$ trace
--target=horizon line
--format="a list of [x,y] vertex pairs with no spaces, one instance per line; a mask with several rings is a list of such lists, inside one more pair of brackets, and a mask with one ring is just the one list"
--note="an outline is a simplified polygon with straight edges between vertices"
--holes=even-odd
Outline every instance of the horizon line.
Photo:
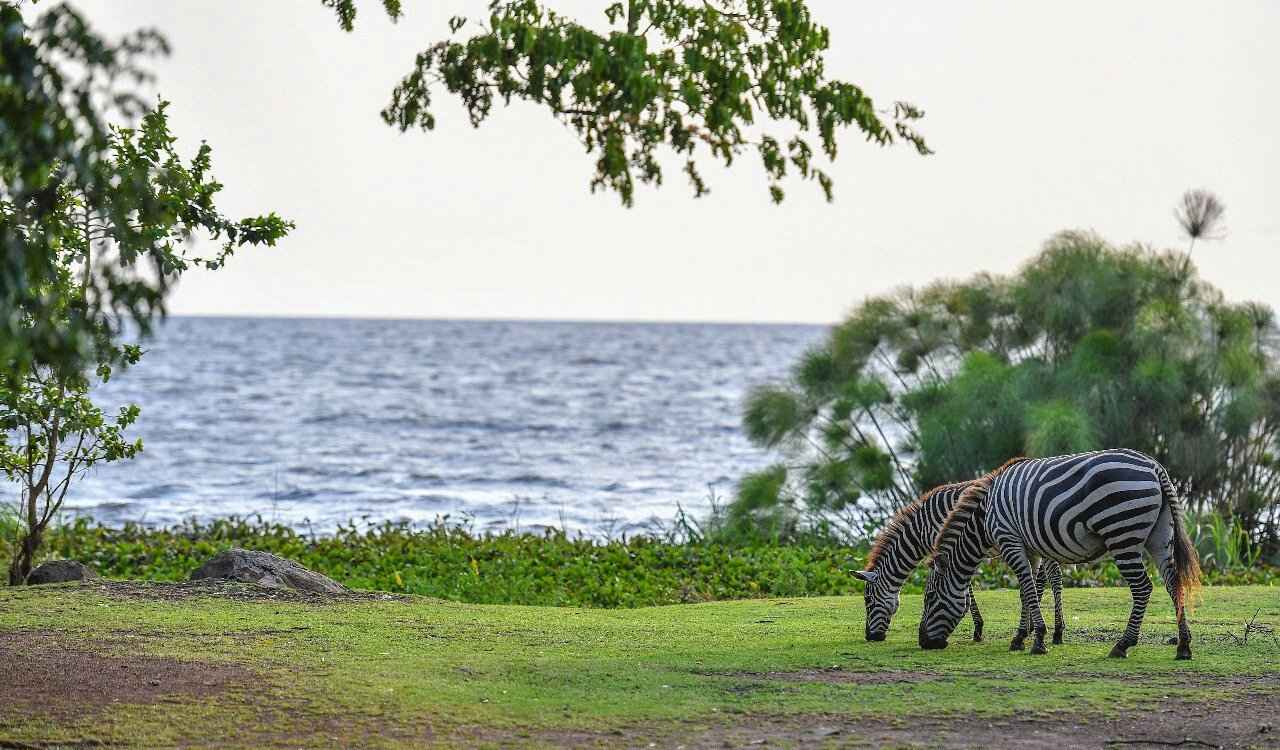
[[311,320],[408,322],[508,323],[597,324],[670,325],[702,325],[725,326],[740,325],[832,327],[838,322],[780,321],[668,319],[630,318],[568,318],[508,317],[504,316],[486,317],[387,316],[375,315],[280,314],[271,313],[168,313],[164,320],[179,318],[224,319]]

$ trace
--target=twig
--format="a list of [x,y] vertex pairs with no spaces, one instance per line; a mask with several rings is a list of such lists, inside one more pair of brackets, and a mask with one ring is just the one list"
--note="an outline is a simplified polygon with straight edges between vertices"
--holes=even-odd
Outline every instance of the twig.
[[1261,613],[1259,608],[1252,617],[1244,625],[1244,634],[1242,639],[1229,632],[1225,634],[1231,638],[1236,645],[1247,645],[1248,639],[1251,633],[1257,633],[1272,634],[1273,640],[1276,639],[1269,626],[1256,624],[1257,616]]
[[1260,612],[1260,607],[1246,624],[1244,634],[1244,644],[1247,644],[1248,639],[1250,632],[1254,629],[1254,625],[1257,617]]
[[1104,744],[1109,745],[1153,745],[1173,747],[1184,746],[1199,746],[1213,748],[1218,748],[1221,746],[1195,739],[1187,738],[1177,741],[1165,741],[1145,739],[1125,740],[1106,740]]
[[86,738],[73,740],[55,741],[38,741],[34,743],[30,743],[0,738],[0,750],[44,750],[57,747],[107,747],[115,745],[116,743],[95,738]]

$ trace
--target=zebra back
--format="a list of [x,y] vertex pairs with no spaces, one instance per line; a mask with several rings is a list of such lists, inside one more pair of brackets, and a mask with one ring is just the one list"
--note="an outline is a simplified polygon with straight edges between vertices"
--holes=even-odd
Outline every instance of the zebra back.
[[1025,457],[1014,457],[999,467],[976,480],[972,481],[960,495],[939,531],[932,549],[932,557],[937,558],[939,554],[952,549],[970,530],[970,526],[974,519],[980,512],[995,477],[1014,465],[1029,460]]
[[[937,486],[927,491],[898,511],[877,537],[869,553],[863,571],[871,571],[883,562],[892,567],[914,567],[931,548],[939,523],[934,516],[944,520],[949,510],[935,507],[936,502],[947,503],[952,496],[968,486],[971,482],[957,482]],[[908,561],[891,560],[896,541],[907,541],[911,547],[921,550],[921,554]]]

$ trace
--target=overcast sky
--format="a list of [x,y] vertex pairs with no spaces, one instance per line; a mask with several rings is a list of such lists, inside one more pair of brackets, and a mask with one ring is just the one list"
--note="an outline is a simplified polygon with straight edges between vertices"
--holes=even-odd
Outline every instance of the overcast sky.
[[[276,211],[298,222],[298,230],[277,249],[245,250],[223,271],[190,273],[170,301],[177,313],[414,317],[780,321],[833,322],[861,298],[904,284],[1017,268],[1057,229],[1093,228],[1114,242],[1182,246],[1171,210],[1184,189],[1208,186],[1227,202],[1228,239],[1196,250],[1203,274],[1234,299],[1258,299],[1280,308],[1280,96],[1280,2],[881,3],[810,0],[815,16],[832,30],[829,73],[859,84],[882,105],[905,98],[927,111],[921,127],[937,154],[922,158],[905,145],[882,151],[847,131],[834,166],[837,201],[827,205],[814,185],[791,184],[783,206],[771,205],[754,155],[729,170],[708,169],[712,195],[694,201],[681,174],[672,171],[664,188],[638,190],[635,209],[622,209],[615,195],[587,191],[593,163],[570,132],[532,105],[512,106],[473,131],[456,101],[440,94],[436,131],[401,134],[381,123],[379,112],[417,51],[446,36],[449,16],[484,11],[484,0],[406,3],[406,16],[394,26],[367,0],[355,34],[344,34],[317,0],[98,0],[75,2],[105,32],[155,25],[170,38],[174,55],[156,65],[158,91],[171,101],[176,132],[189,149],[208,139],[229,213]],[[606,0],[563,0],[554,6],[601,23]]]

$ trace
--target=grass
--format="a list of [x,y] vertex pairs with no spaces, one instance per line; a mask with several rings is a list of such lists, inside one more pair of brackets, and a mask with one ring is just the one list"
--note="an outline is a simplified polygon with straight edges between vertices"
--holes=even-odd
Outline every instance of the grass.
[[[863,609],[860,597],[755,600],[619,610],[476,605],[413,597],[318,604],[275,601],[230,601],[218,596],[173,600],[112,596],[90,586],[7,590],[0,593],[0,641],[20,630],[53,631],[69,649],[103,652],[125,659],[152,656],[242,666],[260,675],[243,686],[196,699],[175,694],[158,702],[112,705],[109,710],[66,713],[49,706],[6,719],[0,703],[0,740],[39,746],[88,738],[127,745],[364,746],[579,744],[642,732],[647,736],[674,738],[697,727],[731,726],[747,717],[859,715],[889,720],[936,712],[997,717],[1032,711],[1108,712],[1179,698],[1203,700],[1231,693],[1230,680],[1275,674],[1280,658],[1280,597],[1275,587],[1209,587],[1193,619],[1195,661],[1178,663],[1162,640],[1175,632],[1169,602],[1155,597],[1141,643],[1125,661],[1104,658],[1127,616],[1128,592],[1121,588],[1067,590],[1068,641],[1043,658],[1006,651],[1015,622],[1016,591],[990,591],[978,595],[988,622],[986,643],[969,643],[966,620],[946,651],[924,652],[914,644],[921,599],[906,595],[887,642],[869,645],[861,637]],[[1251,617],[1256,625],[1247,641],[1242,636]],[[1276,691],[1280,686],[1270,679],[1258,683]]]

